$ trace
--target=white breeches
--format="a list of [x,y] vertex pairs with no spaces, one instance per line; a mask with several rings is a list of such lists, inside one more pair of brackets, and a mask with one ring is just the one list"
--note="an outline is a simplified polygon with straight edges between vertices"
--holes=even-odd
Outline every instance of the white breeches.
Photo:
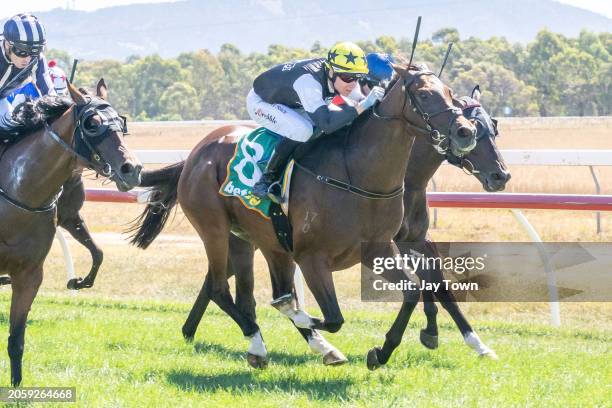
[[308,140],[313,134],[313,124],[307,117],[284,105],[280,104],[270,104],[264,101],[251,89],[246,99],[247,105],[247,110],[251,118],[258,124],[276,133],[295,141],[304,142]]

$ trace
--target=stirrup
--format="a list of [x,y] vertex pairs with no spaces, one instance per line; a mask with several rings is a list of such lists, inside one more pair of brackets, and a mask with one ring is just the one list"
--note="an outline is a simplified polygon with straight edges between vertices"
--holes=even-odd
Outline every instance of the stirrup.
[[268,188],[267,195],[270,200],[279,205],[283,203],[282,192],[282,187],[280,181],[275,181],[275,182],[271,184]]

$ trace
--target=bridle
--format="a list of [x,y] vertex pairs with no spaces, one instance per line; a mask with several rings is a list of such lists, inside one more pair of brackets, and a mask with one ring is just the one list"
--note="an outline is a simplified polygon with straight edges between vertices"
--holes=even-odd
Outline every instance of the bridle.
[[[472,162],[465,156],[461,157],[455,156],[449,149],[444,155],[447,162],[459,168],[469,175],[476,175],[480,172]],[[479,133],[476,134],[476,143],[485,138],[485,137],[489,137],[494,140],[499,134],[497,126],[497,120],[491,117],[492,127],[493,133],[488,131]],[[467,103],[462,109],[462,113],[467,110],[481,107],[480,103]],[[469,115],[465,117],[477,121],[483,128],[488,128],[487,124],[482,121],[477,115]]]
[[[101,98],[85,96],[87,103],[83,105],[77,105],[74,111],[75,128],[72,139],[72,145],[65,142],[51,127],[48,122],[44,123],[45,135],[49,135],[53,140],[76,159],[80,160],[88,167],[105,177],[112,177],[112,167],[96,147],[102,140],[108,131],[121,131],[126,133],[125,123],[111,106]],[[31,213],[45,213],[55,209],[59,198],[62,192],[62,187],[54,196],[50,203],[41,207],[32,207],[11,198],[0,186],[0,197],[14,206]],[[86,124],[95,114],[100,116],[102,123],[91,130]]]
[[[402,120],[405,125],[425,135],[428,135],[435,149],[441,154],[446,154],[450,147],[449,138],[453,124],[455,124],[457,120],[463,113],[462,109],[452,106],[433,113],[428,113],[424,111],[414,95],[409,89],[419,77],[426,75],[437,75],[431,71],[420,71],[408,78],[403,78],[404,98],[401,114],[393,116],[384,116],[378,113],[375,106],[372,113],[374,117],[384,120]],[[453,114],[449,122],[447,133],[442,133],[431,124],[431,119],[446,112],[450,112]],[[414,124],[410,120],[404,113],[408,104],[412,107],[412,111],[417,113],[425,124],[425,127]]]
[[[453,106],[433,113],[428,113],[424,111],[410,90],[410,86],[421,76],[426,75],[436,75],[430,71],[419,71],[409,79],[404,79],[403,85],[405,90],[402,110],[402,114],[395,116],[382,116],[376,112],[376,106],[371,113],[375,118],[383,120],[400,120],[406,125],[431,138],[431,142],[439,153],[444,154],[449,150],[449,137],[441,133],[431,124],[430,120],[439,115],[448,112],[454,113],[448,125],[448,135],[452,126],[463,113],[461,109]],[[350,181],[350,175],[347,168],[348,183],[328,176],[318,174],[295,161],[295,166],[313,177],[318,181],[337,189],[343,190],[366,199],[375,200],[386,200],[395,198],[403,195],[404,188],[403,184],[389,193],[381,193],[365,190],[353,185]],[[425,124],[424,128],[413,123],[406,117],[404,113],[408,104],[410,104],[414,112],[418,113]],[[352,127],[352,123],[345,134],[345,140],[348,135]],[[346,158],[344,161],[346,166]]]

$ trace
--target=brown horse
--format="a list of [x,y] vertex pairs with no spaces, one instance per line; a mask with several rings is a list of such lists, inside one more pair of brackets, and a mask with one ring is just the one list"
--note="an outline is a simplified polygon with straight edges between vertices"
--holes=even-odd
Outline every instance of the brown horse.
[[[432,250],[436,247],[428,238],[429,218],[426,195],[427,184],[444,159],[478,178],[484,189],[491,192],[503,190],[510,177],[500,153],[495,144],[497,133],[496,121],[480,106],[480,87],[475,87],[470,97],[462,97],[456,104],[464,109],[464,116],[477,126],[477,146],[463,158],[458,158],[450,152],[442,154],[424,138],[416,138],[412,148],[405,177],[404,206],[404,218],[401,228],[393,241],[426,242],[425,248]],[[253,260],[255,248],[247,242],[233,235],[230,240],[230,255],[228,259],[228,275],[236,275],[236,305],[255,315],[255,300],[253,296]],[[456,323],[468,345],[484,356],[495,357],[494,352],[481,342],[455,302],[453,294],[445,290],[442,284],[439,291],[434,294]],[[427,348],[436,348],[438,343],[437,309],[434,303],[434,295],[432,291],[424,290],[423,297],[427,322],[427,328],[421,331],[421,341]],[[301,333],[314,351],[321,353],[325,364],[337,364],[343,362],[340,353],[319,334],[300,329]],[[209,299],[204,285],[182,329],[184,337],[189,340],[193,339],[200,321],[209,303]],[[217,131],[226,134],[237,132],[246,133],[252,129],[245,129],[228,127]],[[434,282],[439,282],[443,279],[440,271],[435,271],[427,279]],[[439,256],[439,253],[426,253],[425,256]]]
[[[236,138],[217,134],[209,135],[192,152],[186,161],[148,174],[146,185],[155,186],[152,198],[155,202],[147,206],[134,242],[144,248],[157,236],[177,200],[204,243],[209,261],[209,273],[206,290],[210,298],[240,326],[244,335],[251,338],[249,360],[252,365],[265,365],[267,356],[260,331],[254,319],[234,304],[227,282],[227,263],[231,232],[238,234],[259,248],[268,262],[272,281],[274,305],[300,328],[338,331],[344,322],[335,293],[332,271],[345,269],[361,261],[362,243],[386,242],[391,244],[385,253],[374,253],[374,246],[364,245],[364,259],[366,264],[376,256],[392,256],[398,252],[391,240],[399,229],[403,216],[402,191],[407,161],[415,136],[423,133],[440,143],[442,133],[448,136],[449,148],[461,157],[475,146],[475,128],[453,104],[451,91],[431,72],[413,68],[396,67],[397,76],[377,109],[356,120],[348,130],[310,143],[296,156],[299,163],[293,175],[289,205],[289,217],[293,227],[293,253],[286,252],[277,240],[271,223],[240,204],[239,200],[221,196],[218,192],[227,174],[226,166],[234,151]],[[313,318],[294,307],[292,293],[294,259],[300,265],[306,281],[324,315],[324,319]],[[414,309],[419,297],[418,291],[407,290],[404,294],[404,308]],[[406,276],[402,269],[386,271],[390,279]],[[330,178],[347,181],[333,187],[329,182]]]
[[104,81],[99,81],[96,96],[84,95],[70,84],[69,89],[73,101],[57,97],[44,97],[34,102],[26,102],[18,107],[17,121],[21,123],[22,139],[5,149],[0,161],[0,273],[8,273],[12,287],[8,352],[11,362],[11,384],[16,387],[21,383],[25,328],[28,314],[43,278],[43,263],[50,249],[56,229],[56,202],[62,186],[76,171],[85,166],[112,178],[120,189],[125,191],[139,184],[142,166],[123,144],[122,129],[115,111],[106,101],[107,91]]

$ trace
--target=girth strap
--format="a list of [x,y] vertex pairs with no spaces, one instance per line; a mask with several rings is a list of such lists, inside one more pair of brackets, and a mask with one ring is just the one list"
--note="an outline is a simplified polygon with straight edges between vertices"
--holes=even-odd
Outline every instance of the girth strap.
[[316,180],[335,188],[346,191],[364,198],[371,199],[391,199],[403,195],[404,189],[403,185],[389,193],[378,193],[365,190],[354,186],[350,184],[334,178],[317,174],[295,161],[297,167],[315,178]]

